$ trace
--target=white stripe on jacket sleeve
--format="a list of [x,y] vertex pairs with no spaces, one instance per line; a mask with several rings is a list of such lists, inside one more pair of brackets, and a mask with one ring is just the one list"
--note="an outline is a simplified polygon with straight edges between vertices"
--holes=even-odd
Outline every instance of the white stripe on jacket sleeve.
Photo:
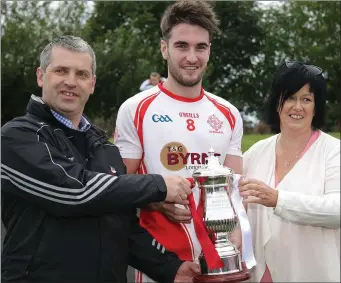
[[[86,202],[92,199],[108,187],[112,183],[117,179],[117,177],[102,173],[97,174],[97,175],[87,182],[86,186],[80,189],[75,189],[59,187],[46,183],[40,181],[30,177],[6,166],[2,164],[1,177],[3,179],[9,180],[13,184],[20,189],[34,195],[56,202],[73,205],[81,204]],[[46,188],[51,189],[46,191]],[[7,172],[10,171],[15,174]],[[58,191],[58,192],[51,191],[53,190]],[[28,180],[31,182],[33,183],[29,183]]]

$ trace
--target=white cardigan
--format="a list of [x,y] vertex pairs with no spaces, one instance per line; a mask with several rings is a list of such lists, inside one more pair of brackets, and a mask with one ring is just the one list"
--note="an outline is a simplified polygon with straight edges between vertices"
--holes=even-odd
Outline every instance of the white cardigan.
[[[253,236],[254,252],[257,264],[252,271],[251,282],[260,282],[265,270],[265,264],[267,264],[274,282],[340,282],[340,140],[322,132],[320,136],[278,185],[279,194],[276,209],[256,204],[248,204],[248,214]],[[246,177],[259,179],[274,189],[275,149],[277,135],[258,142],[244,154],[244,173]]]

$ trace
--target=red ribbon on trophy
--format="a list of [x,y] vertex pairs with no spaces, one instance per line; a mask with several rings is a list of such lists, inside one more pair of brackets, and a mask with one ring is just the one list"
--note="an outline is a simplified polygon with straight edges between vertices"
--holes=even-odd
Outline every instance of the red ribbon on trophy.
[[[188,196],[189,203],[189,207],[193,218],[194,227],[196,232],[197,237],[202,248],[203,253],[209,269],[211,270],[225,267],[224,264],[219,256],[217,251],[215,248],[213,243],[208,234],[208,230],[206,226],[203,221],[202,217],[198,214],[193,196],[193,193]],[[187,178],[191,183],[192,189],[195,185],[193,178]]]

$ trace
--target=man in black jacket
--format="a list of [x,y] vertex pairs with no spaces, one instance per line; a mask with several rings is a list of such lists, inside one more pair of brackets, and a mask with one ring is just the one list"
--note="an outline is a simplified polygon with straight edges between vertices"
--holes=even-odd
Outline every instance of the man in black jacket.
[[37,81],[42,90],[42,98],[32,95],[27,108],[26,115],[15,119],[4,125],[1,130],[1,156],[2,220],[7,230],[2,253],[2,282],[126,282],[126,273],[128,264],[144,272],[159,282],[188,282],[198,269],[197,264],[180,261],[175,254],[168,252],[161,246],[155,243],[155,239],[139,226],[136,215],[136,207],[143,207],[152,202],[168,201],[180,204],[188,204],[187,197],[191,192],[190,184],[186,179],[176,176],[163,177],[157,174],[141,175],[125,175],[125,168],[117,147],[109,142],[102,130],[91,124],[83,114],[84,107],[95,86],[96,59],[92,48],[81,38],[70,36],[63,36],[55,39],[45,47],[40,56],[40,66],[37,70]]

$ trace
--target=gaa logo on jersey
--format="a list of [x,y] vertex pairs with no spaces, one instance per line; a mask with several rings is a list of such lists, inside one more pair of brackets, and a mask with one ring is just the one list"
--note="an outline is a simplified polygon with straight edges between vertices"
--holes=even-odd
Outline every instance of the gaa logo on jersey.
[[162,115],[154,114],[152,117],[153,122],[173,122],[171,118],[167,115]]
[[[206,153],[200,153],[188,152],[187,148],[182,143],[178,142],[170,142],[163,147],[160,153],[160,160],[163,166],[167,169],[171,171],[179,171],[184,168],[188,170],[193,170],[201,168],[202,166],[206,164],[206,160],[208,156]],[[215,156],[220,156],[220,154],[216,152]]]

